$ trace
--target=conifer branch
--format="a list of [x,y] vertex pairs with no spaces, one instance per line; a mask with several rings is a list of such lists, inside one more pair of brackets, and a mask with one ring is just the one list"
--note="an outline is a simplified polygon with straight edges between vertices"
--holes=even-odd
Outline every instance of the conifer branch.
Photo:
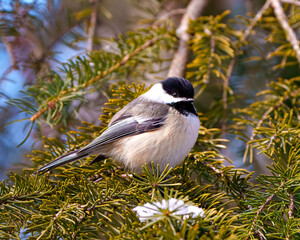
[[296,34],[293,30],[289,24],[287,16],[286,16],[282,7],[279,0],[271,0],[272,6],[274,10],[274,12],[280,24],[285,32],[288,41],[289,41],[293,48],[295,52],[296,56],[299,65],[300,67],[300,51],[299,42],[297,38]]
[[[246,154],[247,154],[250,147],[250,142],[253,141],[256,135],[255,131],[254,130],[262,126],[263,122],[266,120],[270,113],[274,111],[276,109],[280,107],[284,102],[285,101],[291,97],[298,96],[296,95],[300,94],[300,89],[296,89],[288,95],[285,96],[280,98],[278,102],[273,106],[272,106],[268,109],[267,109],[254,128],[253,128],[251,136],[249,141],[247,142],[246,147],[244,158],[244,163],[246,160]],[[252,162],[251,158],[250,161],[251,162]]]
[[[256,177],[256,184],[250,183],[252,174],[243,169],[238,169],[223,163],[227,158],[220,153],[220,149],[225,147],[220,138],[221,129],[211,128],[217,122],[225,125],[231,116],[224,111],[224,122],[220,122],[223,107],[227,112],[231,111],[229,86],[233,69],[238,64],[238,57],[256,25],[268,28],[273,22],[269,40],[281,46],[279,51],[286,56],[293,56],[294,52],[270,6],[272,0],[265,0],[264,6],[248,20],[244,30],[223,19],[230,11],[216,16],[204,16],[190,22],[189,28],[191,48],[196,59],[188,65],[187,77],[191,79],[195,76],[195,86],[208,84],[210,77],[223,81],[218,83],[224,92],[217,96],[226,100],[211,113],[221,113],[216,116],[203,116],[196,147],[182,165],[171,170],[167,168],[162,172],[152,164],[152,168],[144,167],[144,176],[136,174],[131,178],[109,158],[94,165],[89,165],[90,158],[59,168],[50,176],[23,177],[18,174],[8,175],[9,180],[0,182],[0,239],[20,239],[20,231],[24,230],[24,235],[41,239],[45,238],[54,239],[155,239],[163,237],[169,239],[202,237],[223,239],[229,237],[249,240],[253,238],[263,239],[275,237],[288,240],[297,237],[299,226],[299,204],[295,190],[299,185],[299,126],[299,86],[300,78],[297,72],[291,74],[292,78],[271,81],[267,90],[261,92],[262,100],[257,100],[248,107],[240,110],[241,116],[236,118],[236,134],[247,143],[248,148],[258,150],[273,162],[268,168],[272,174],[262,174]],[[41,118],[51,124],[57,124],[61,119],[55,120],[59,115],[68,117],[74,105],[70,105],[73,100],[80,101],[90,90],[99,89],[104,81],[119,79],[127,74],[131,77],[140,76],[156,62],[163,63],[161,56],[161,43],[169,49],[174,46],[175,38],[167,25],[157,28],[164,18],[187,11],[176,9],[164,15],[149,27],[116,39],[113,51],[92,52],[88,55],[73,59],[62,65],[58,74],[53,71],[49,78],[42,78],[39,83],[27,88],[24,99],[12,99],[12,104],[36,119]],[[86,122],[77,130],[64,131],[58,139],[44,137],[39,150],[34,150],[30,157],[34,166],[24,169],[24,174],[30,174],[35,168],[48,162],[67,151],[80,148],[105,129],[112,116],[121,108],[147,90],[144,85],[135,83],[129,85],[120,81],[109,92],[110,98],[100,117],[101,125],[97,126]],[[184,219],[181,215],[170,214],[151,208],[157,204],[169,203],[170,199],[184,201],[183,207],[202,206],[206,215]],[[153,206],[145,211],[150,217],[146,223],[134,209],[144,206]],[[298,9],[292,7],[290,14],[293,27],[300,23],[295,15]],[[242,131],[244,128],[254,127],[248,134]],[[35,98],[35,104],[30,100]],[[249,49],[253,48],[249,42]]]
[[175,54],[170,67],[168,74],[168,76],[183,76],[187,61],[188,57],[188,51],[189,53],[188,45],[187,45],[190,38],[190,36],[187,32],[190,19],[191,20],[193,20],[200,16],[207,2],[207,0],[191,0],[187,8],[186,12],[182,18],[181,22],[179,26],[176,31],[176,33],[179,39],[179,43],[177,51]]
[[51,220],[49,224],[41,233],[42,234],[38,236],[37,239],[38,240],[42,238],[48,231],[48,230],[52,228],[56,221],[62,214],[65,209],[68,205],[68,200],[67,200],[63,207],[59,210]]
[[267,204],[272,200],[275,195],[275,193],[271,195],[270,195],[266,201],[264,203],[259,209],[257,212],[252,224],[250,229],[245,240],[248,240],[252,231],[255,226],[255,224],[259,216],[262,212],[262,211]]
[[242,38],[242,41],[240,42],[244,42],[247,39],[258,22],[262,17],[266,10],[270,7],[271,1],[272,0],[267,0],[265,3],[257,13],[253,19],[251,21],[249,26],[246,30]]
[[[234,52],[235,54],[231,61],[229,65],[226,73],[226,77],[223,82],[223,92],[222,96],[223,108],[223,115],[225,115],[228,107],[227,101],[228,97],[227,95],[228,91],[227,91],[232,73],[233,71],[236,60],[236,58],[241,47],[241,45],[239,45],[235,48]],[[271,0],[267,0],[265,3],[257,13],[254,18],[250,21],[250,25],[248,27],[245,31],[240,42],[244,43],[251,33],[253,29],[261,18],[264,13],[269,7],[271,3]],[[222,123],[222,133],[224,134],[226,130],[226,124],[225,117]]]
[[[267,0],[263,6],[261,8],[256,14],[254,18],[250,21],[250,23],[248,27],[245,31],[242,37],[241,42],[242,43],[244,43],[247,39],[251,33],[253,29],[261,18],[265,11],[270,7],[271,1],[272,0]],[[235,52],[235,56],[231,61],[231,62],[227,71],[226,78],[228,80],[226,80],[229,84],[229,79],[232,73],[233,67],[235,63],[236,59],[236,56],[239,51],[241,47],[241,45],[238,45],[234,52]]]
[[[109,202],[114,199],[110,196],[109,196],[104,199],[100,201],[101,200],[96,201],[91,207],[88,207],[89,201],[87,204],[83,205],[78,205],[78,207],[82,209],[84,213],[84,214],[80,216],[78,220],[77,225],[80,225],[82,222],[86,217],[91,215],[91,212],[95,210],[97,206],[99,206],[105,203]],[[80,230],[78,229],[72,233],[72,239],[76,239],[77,232]]]
[[103,78],[110,74],[121,66],[125,65],[126,63],[140,52],[153,45],[162,38],[164,37],[162,36],[157,36],[153,38],[145,42],[145,43],[138,47],[132,52],[126,55],[118,62],[114,65],[108,69],[104,71],[97,76],[91,79],[87,82],[79,86],[63,91],[54,99],[48,102],[47,106],[43,108],[31,117],[30,120],[32,122],[36,120],[44,113],[48,110],[53,108],[55,105],[60,99],[61,98],[68,93],[76,92],[81,89],[89,86],[93,84],[102,78]]
[[[201,162],[202,165],[212,170],[215,174],[220,176],[224,181],[224,182],[230,191],[232,191],[233,182],[230,178],[229,175],[225,174],[224,173],[222,170],[217,168],[211,164],[209,164],[205,162]],[[244,201],[246,197],[246,196],[242,189],[239,189],[238,191],[240,195],[240,196]],[[248,205],[247,208],[251,210],[252,209],[251,205]]]

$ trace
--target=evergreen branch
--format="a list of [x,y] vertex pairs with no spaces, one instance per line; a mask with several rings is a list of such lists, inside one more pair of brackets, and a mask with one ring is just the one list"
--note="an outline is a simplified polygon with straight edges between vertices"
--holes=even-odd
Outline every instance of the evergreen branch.
[[[267,0],[263,6],[261,8],[256,14],[254,18],[250,21],[250,23],[248,27],[245,31],[242,37],[241,42],[241,43],[245,42],[251,33],[253,29],[261,18],[264,13],[269,7],[271,3],[271,0]],[[231,62],[227,71],[226,78],[228,80],[226,80],[229,84],[229,79],[232,73],[234,64],[235,64],[236,59],[236,56],[239,51],[241,47],[239,44],[235,50],[235,57],[233,58],[232,58]]]
[[[223,114],[224,116],[226,112],[228,107],[227,100],[228,98],[227,91],[232,73],[233,71],[237,56],[238,53],[241,47],[241,44],[240,44],[235,48],[234,52],[235,54],[231,61],[229,65],[226,73],[226,77],[223,82],[223,92],[222,96],[223,108]],[[256,14],[254,18],[250,21],[250,25],[248,27],[245,31],[242,37],[241,42],[242,43],[244,43],[251,33],[253,29],[261,18],[264,13],[269,7],[271,3],[271,0],[267,0],[263,6],[261,8]],[[226,130],[226,122],[224,119],[222,122],[222,133],[224,134]]]
[[[90,215],[92,211],[94,211],[96,207],[101,205],[112,200],[113,198],[112,196],[108,196],[108,197],[100,201],[96,201],[91,207],[87,207],[89,203],[90,202],[86,203],[88,204],[82,205],[77,206],[82,209],[84,213],[84,214],[80,216],[78,220],[77,225],[80,225],[84,219],[85,218]],[[76,239],[76,235],[79,230],[79,227],[78,230],[74,231],[72,234],[72,239]]]
[[[267,199],[261,206],[256,213],[256,215],[251,226],[250,230],[249,230],[247,235],[245,239],[246,240],[248,240],[251,234],[251,233],[255,226],[256,222],[257,221],[259,216],[262,212],[263,210],[266,206],[272,200],[279,190],[281,188],[288,182],[287,178],[286,180],[283,180],[279,186],[277,188]],[[292,194],[289,194],[290,201],[289,208],[289,217],[291,213],[292,214],[294,206],[294,198]],[[288,240],[289,239],[287,235],[287,237],[286,240]],[[269,189],[271,189],[270,187]]]
[[63,207],[60,209],[50,221],[49,225],[40,233],[42,234],[38,236],[37,240],[41,239],[48,231],[50,229],[54,226],[56,221],[62,214],[65,209],[66,207],[67,209],[68,204],[68,200],[67,200]]
[[[247,142],[244,157],[244,162],[246,162],[246,158],[250,147],[251,142],[253,141],[256,135],[255,131],[254,130],[262,126],[263,122],[266,120],[270,113],[274,111],[276,109],[280,107],[283,103],[285,101],[291,97],[295,96],[299,94],[300,94],[300,89],[296,89],[288,95],[285,96],[280,98],[278,102],[273,106],[272,106],[268,109],[267,110],[263,115],[254,128],[253,128],[251,136],[249,141]],[[250,162],[252,162],[252,159],[250,159]]]
[[252,231],[255,226],[255,224],[259,216],[262,212],[265,206],[272,200],[275,195],[275,193],[271,195],[270,195],[266,201],[264,203],[259,209],[257,212],[252,224],[250,229],[245,240],[248,240]]
[[[237,30],[224,18],[229,12],[217,16],[201,17],[189,23],[190,43],[195,59],[191,65],[191,77],[200,81],[194,81],[195,86],[213,84],[216,80],[220,91],[218,106],[213,112],[221,114],[211,120],[208,115],[202,116],[202,124],[196,146],[182,165],[171,170],[167,168],[162,171],[153,165],[144,167],[144,175],[136,174],[132,177],[127,177],[121,167],[117,167],[110,158],[93,165],[88,165],[92,158],[59,168],[50,176],[24,178],[16,174],[7,181],[0,183],[0,239],[19,239],[23,237],[58,239],[180,239],[196,239],[202,236],[212,239],[293,239],[299,237],[299,203],[298,199],[300,143],[299,138],[299,75],[295,70],[294,77],[271,82],[268,89],[259,93],[263,99],[253,103],[248,107],[238,110],[242,116],[237,119],[236,129],[253,154],[255,148],[273,162],[268,168],[272,174],[258,176],[255,185],[250,182],[251,173],[224,164],[225,157],[220,154],[220,148],[224,148],[223,140],[218,138],[222,130],[202,127],[222,123],[223,132],[230,117],[232,93],[230,87],[234,86],[233,73],[238,63],[238,58],[257,24],[261,26],[271,22],[267,27],[274,27],[270,37],[277,37],[276,42],[282,48],[277,51],[294,58],[294,52],[270,6],[272,0],[265,0],[264,6],[249,19],[243,30]],[[83,100],[84,95],[103,86],[102,83],[109,80],[117,80],[128,74],[130,79],[141,75],[139,69],[149,69],[157,58],[161,63],[161,43],[168,47],[174,47],[169,43],[175,40],[173,33],[165,26],[160,29],[151,27],[165,23],[159,19],[148,28],[138,32],[128,33],[128,37],[122,36],[114,42],[112,51],[91,52],[88,56],[79,57],[63,65],[59,73],[52,72],[49,78],[40,79],[40,83],[27,88],[24,99],[15,99],[9,102],[31,116],[40,113],[32,122],[40,117],[52,124],[59,115],[67,116],[74,106],[72,100]],[[135,84],[129,85],[119,81],[108,90],[109,101],[103,109],[100,126],[84,123],[78,130],[66,131],[58,139],[44,138],[40,150],[33,151],[31,158],[34,166],[25,170],[24,174],[33,172],[38,165],[44,164],[65,153],[82,147],[104,130],[114,114],[125,105],[146,91],[145,85]],[[184,219],[179,216],[174,216],[167,210],[160,220],[155,214],[152,222],[143,223],[133,209],[144,203],[148,205],[154,201],[162,203],[172,198],[186,200],[204,208],[206,216],[202,217]],[[300,22],[296,18],[300,8],[286,5],[289,9],[290,26],[298,26]],[[139,49],[157,36],[162,39],[155,40],[155,45],[139,53]],[[186,10],[176,9],[161,17],[161,20],[175,14],[180,14]],[[241,131],[252,127],[248,134]],[[234,150],[236,146],[230,147],[229,151]]]
[[287,16],[286,16],[282,7],[279,0],[271,0],[272,6],[274,10],[274,12],[287,37],[288,42],[289,41],[293,48],[296,54],[296,57],[299,65],[300,67],[300,51],[299,42],[295,33],[289,24]]
[[126,55],[118,62],[114,65],[112,66],[108,69],[104,71],[99,75],[91,79],[87,82],[77,87],[72,88],[61,92],[56,98],[48,102],[47,106],[43,108],[35,114],[30,118],[30,121],[34,121],[36,120],[44,113],[48,110],[52,109],[59,100],[65,95],[69,93],[76,92],[81,89],[89,86],[93,84],[102,78],[103,78],[110,74],[121,66],[125,65],[126,63],[140,52],[153,45],[163,37],[164,36],[157,36],[153,38],[145,42],[145,43],[138,47],[132,52]]
[[179,39],[179,43],[177,51],[175,54],[170,67],[168,74],[168,76],[183,76],[187,61],[188,57],[188,44],[187,44],[190,38],[190,36],[187,32],[188,27],[190,18],[192,20],[196,19],[200,15],[203,10],[203,9],[207,2],[207,0],[191,0],[187,8],[186,12],[182,18],[181,22],[179,26],[176,31],[176,33]]
[[[194,37],[191,41],[191,47],[196,57],[188,66],[193,70],[187,73],[189,77],[196,77],[196,79],[202,79],[196,83],[198,85],[203,84],[202,88],[194,95],[196,99],[203,91],[205,87],[209,82],[210,75],[214,75],[218,79],[222,79],[222,101],[220,101],[220,120],[222,133],[224,134],[226,130],[226,123],[228,118],[227,114],[228,110],[228,106],[230,99],[228,95],[230,92],[230,80],[237,58],[240,54],[242,46],[246,45],[246,40],[262,17],[265,12],[270,6],[270,0],[268,0],[249,22],[250,22],[244,31],[237,31],[230,28],[230,25],[223,23],[222,19],[230,12],[226,11],[222,14],[216,17],[203,17],[195,21],[190,26],[189,30]],[[194,68],[198,68],[199,72],[196,74]],[[232,40],[236,38],[236,42]]]
[[265,3],[257,13],[253,19],[251,21],[249,26],[246,30],[242,38],[242,42],[243,42],[248,38],[251,33],[253,29],[256,25],[257,23],[261,18],[264,13],[269,7],[271,3],[271,0],[267,0]]
[[214,172],[219,175],[223,178],[225,177],[224,173],[220,170],[211,165],[208,164],[204,162],[202,162],[202,164],[209,168]]
[[[225,185],[227,189],[226,191],[230,192],[234,199],[237,203],[240,203],[240,199],[244,202],[246,199],[246,195],[244,191],[246,189],[239,186],[235,186],[236,184],[236,179],[237,181],[236,175],[238,170],[233,170],[235,171],[233,175],[232,172],[228,171],[228,168],[226,167],[222,168],[218,168],[214,166],[211,164],[207,163],[207,158],[205,161],[201,161],[201,165],[213,171],[218,177],[222,179],[221,182],[223,182]],[[250,211],[252,208],[252,206],[251,205],[247,205],[247,207]],[[248,175],[250,177],[251,175],[252,174]],[[220,180],[217,181],[220,182]],[[238,194],[238,195],[236,194],[237,192]],[[242,173],[243,174],[246,172]],[[238,197],[240,198],[239,200]]]
[[58,100],[59,100],[59,97],[57,97],[57,98],[48,102],[47,107],[45,107],[43,108],[31,117],[30,120],[32,122],[36,120],[44,113],[48,110],[53,108]]

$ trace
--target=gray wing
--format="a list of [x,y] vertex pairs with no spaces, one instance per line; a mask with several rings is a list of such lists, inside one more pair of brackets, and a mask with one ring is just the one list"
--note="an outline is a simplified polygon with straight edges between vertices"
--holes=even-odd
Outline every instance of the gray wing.
[[170,107],[166,105],[158,103],[150,103],[141,96],[137,99],[135,99],[114,115],[109,124],[107,129],[97,138],[89,144],[83,148],[78,151],[82,154],[87,153],[96,152],[101,149],[101,146],[115,141],[122,138],[139,134],[150,131],[154,131],[164,125]]
[[112,125],[106,130],[97,138],[89,144],[77,152],[81,154],[95,152],[102,147],[101,146],[106,144],[111,143],[119,139],[129,136],[140,134],[146,132],[152,131],[157,129],[164,125],[166,117],[149,118],[145,117],[132,117],[127,115],[127,117],[117,122]]
[[161,118],[166,117],[169,111],[170,108],[171,107],[165,104],[154,102],[150,102],[141,95],[141,96],[134,100],[128,104],[113,116],[108,126],[110,127],[115,124],[130,117],[135,116],[155,119],[156,118]]

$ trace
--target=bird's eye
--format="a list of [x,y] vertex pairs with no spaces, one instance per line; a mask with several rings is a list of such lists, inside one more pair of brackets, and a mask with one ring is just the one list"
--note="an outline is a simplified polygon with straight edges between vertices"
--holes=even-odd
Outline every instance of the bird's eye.
[[178,92],[177,94],[176,92],[172,94],[174,98],[175,97],[178,97]]

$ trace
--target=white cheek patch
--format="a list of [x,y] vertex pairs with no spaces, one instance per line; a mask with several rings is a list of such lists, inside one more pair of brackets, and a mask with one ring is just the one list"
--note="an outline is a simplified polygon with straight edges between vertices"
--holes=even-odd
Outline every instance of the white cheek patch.
[[142,95],[144,96],[148,99],[153,101],[162,103],[167,104],[183,101],[185,101],[188,99],[184,98],[176,98],[172,96],[165,92],[163,88],[161,83],[157,83],[159,84],[155,84],[149,91]]

